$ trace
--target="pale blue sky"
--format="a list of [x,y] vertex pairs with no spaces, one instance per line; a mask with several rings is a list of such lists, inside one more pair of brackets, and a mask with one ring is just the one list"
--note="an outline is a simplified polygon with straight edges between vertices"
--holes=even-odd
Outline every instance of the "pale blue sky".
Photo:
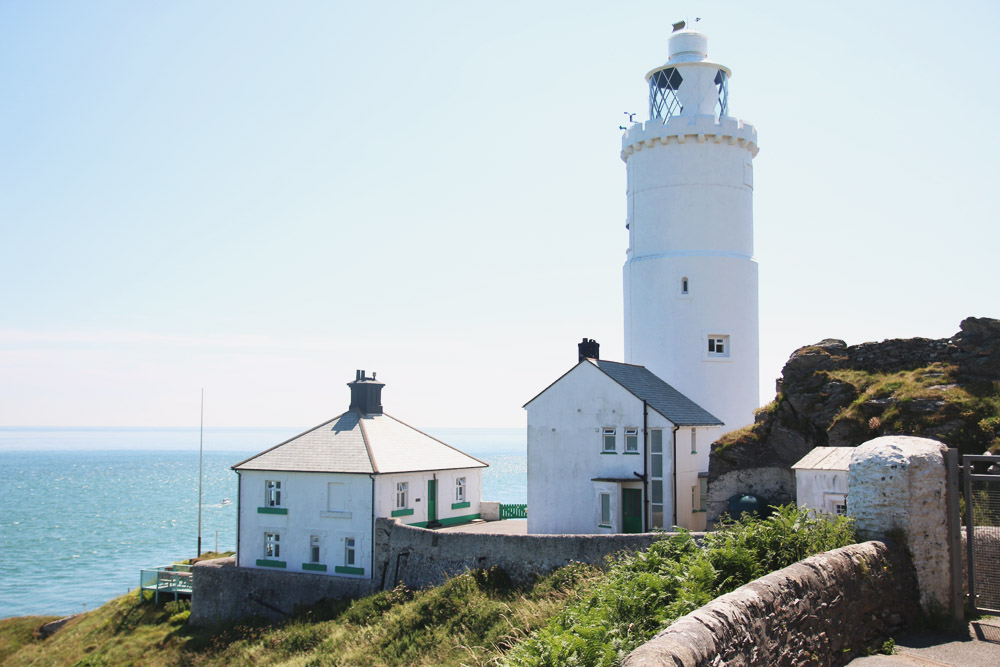
[[7,0],[0,13],[0,425],[190,426],[197,423],[199,388],[206,390],[206,423],[218,426],[311,426],[344,410],[355,368],[379,371],[387,412],[423,427],[516,426],[525,422],[521,405],[573,364],[580,337],[597,338],[607,359],[622,359],[621,271],[627,239],[619,125],[626,110],[646,114],[644,72],[664,62],[671,21],[702,16],[712,59],[731,67],[730,113],[757,126],[761,150],[755,161],[756,254],[760,263],[762,400],[773,396],[773,379],[794,348],[831,336],[854,343],[891,337],[948,337],[968,315],[1000,317],[996,267],[1000,236],[993,207],[1000,139],[996,74],[1000,5],[993,2],[645,2],[641,3],[331,2],[56,2]]

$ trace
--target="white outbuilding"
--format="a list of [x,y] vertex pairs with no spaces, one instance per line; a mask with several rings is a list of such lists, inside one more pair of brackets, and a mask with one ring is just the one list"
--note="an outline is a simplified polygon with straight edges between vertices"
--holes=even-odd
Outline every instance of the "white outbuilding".
[[270,568],[363,578],[372,577],[374,521],[379,517],[395,517],[411,526],[432,527],[464,523],[480,518],[481,470],[488,465],[382,412],[381,393],[384,384],[358,370],[352,389],[349,411],[233,466],[239,477],[238,567]]
[[527,457],[528,533],[554,534],[635,533],[678,526],[692,530],[705,530],[705,501],[710,444],[720,436],[721,421],[642,366],[600,360],[596,341],[585,339],[579,346],[579,363],[524,405],[527,412]]
[[847,510],[849,478],[849,468],[852,455],[856,448],[852,447],[816,447],[792,466],[795,475],[796,489],[796,501],[798,505],[826,512],[835,515],[845,515]]

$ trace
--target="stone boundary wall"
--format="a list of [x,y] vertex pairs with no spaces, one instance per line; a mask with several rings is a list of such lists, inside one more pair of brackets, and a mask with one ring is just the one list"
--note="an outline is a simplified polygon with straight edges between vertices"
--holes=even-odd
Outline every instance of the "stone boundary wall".
[[886,542],[873,541],[854,545],[817,555],[754,581],[681,618],[626,657],[622,667],[696,667],[724,664],[733,667],[759,665],[844,665],[913,623],[919,607],[915,572],[902,547]]
[[299,605],[309,605],[328,598],[360,598],[375,591],[372,580],[294,572],[236,567],[234,557],[197,562],[193,568],[193,589],[190,625],[201,626],[252,615],[261,615],[276,620],[285,620]]
[[[376,580],[380,588],[389,589],[400,582],[410,587],[419,588],[441,584],[450,576],[458,575],[468,569],[484,569],[494,565],[502,567],[514,582],[527,583],[536,576],[546,574],[573,561],[600,564],[606,556],[617,552],[642,550],[668,533],[593,535],[511,535],[476,533],[440,532],[405,525],[389,519],[379,518],[376,522],[375,557]],[[696,540],[704,534],[695,533]]]

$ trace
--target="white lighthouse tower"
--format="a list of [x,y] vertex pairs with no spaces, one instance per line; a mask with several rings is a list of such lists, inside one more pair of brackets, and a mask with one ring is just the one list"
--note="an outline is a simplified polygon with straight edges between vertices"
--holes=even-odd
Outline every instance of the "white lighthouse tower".
[[752,207],[753,174],[752,159],[758,151],[755,127],[730,116],[728,94],[729,69],[707,59],[707,37],[697,31],[675,30],[668,42],[669,60],[646,75],[649,87],[649,121],[632,125],[623,136],[622,158],[627,166],[627,218],[630,242],[624,267],[625,360],[643,365],[724,422],[723,432],[751,423],[759,401],[758,267],[754,257]]

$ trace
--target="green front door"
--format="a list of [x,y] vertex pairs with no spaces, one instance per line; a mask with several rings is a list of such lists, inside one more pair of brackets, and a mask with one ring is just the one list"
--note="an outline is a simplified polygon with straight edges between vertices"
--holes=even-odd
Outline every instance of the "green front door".
[[429,524],[437,521],[436,508],[436,479],[428,480],[427,495],[427,520]]
[[642,521],[641,490],[637,489],[627,489],[622,489],[623,527],[623,533],[638,533],[642,532]]

